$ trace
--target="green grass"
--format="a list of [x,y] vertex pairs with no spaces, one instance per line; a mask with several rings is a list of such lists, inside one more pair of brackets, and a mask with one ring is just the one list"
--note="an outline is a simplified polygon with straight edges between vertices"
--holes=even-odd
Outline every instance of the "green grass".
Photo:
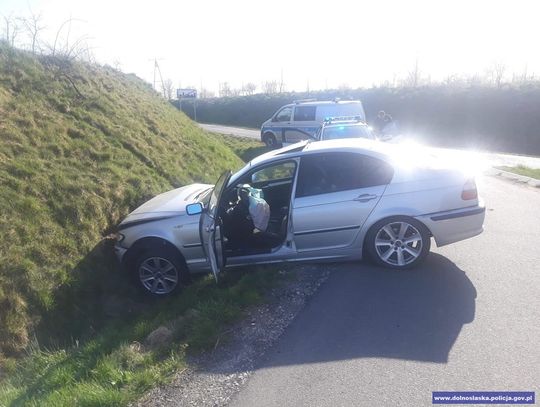
[[260,155],[268,151],[267,147],[259,141],[255,140],[251,138],[243,137],[239,137],[227,135],[222,135],[222,141],[244,161],[247,162]]
[[528,167],[521,165],[513,167],[503,166],[496,167],[499,169],[510,172],[540,180],[540,169],[536,169]]
[[4,356],[16,355],[25,349],[34,337],[45,346],[64,345],[69,341],[85,338],[100,330],[107,321],[105,305],[111,297],[131,298],[134,294],[116,269],[109,248],[103,239],[126,214],[155,194],[192,182],[214,182],[222,171],[242,167],[244,158],[258,149],[261,143],[224,139],[201,129],[134,75],[123,74],[111,68],[43,56],[38,58],[0,43],[0,236],[0,363]]
[[[17,361],[11,360],[5,367],[6,378],[0,382],[0,405],[55,406],[122,406],[140,397],[145,391],[170,379],[172,374],[186,366],[185,354],[214,348],[218,340],[222,343],[227,340],[225,327],[240,316],[245,308],[262,301],[265,290],[279,282],[281,275],[271,268],[260,268],[256,270],[234,270],[228,273],[218,287],[210,276],[200,279],[182,291],[179,295],[155,303],[143,312],[126,320],[111,322],[97,335],[85,342],[68,347],[49,350],[34,347],[28,356]],[[145,348],[145,337],[163,323],[172,329],[174,339],[172,344],[156,349]]]

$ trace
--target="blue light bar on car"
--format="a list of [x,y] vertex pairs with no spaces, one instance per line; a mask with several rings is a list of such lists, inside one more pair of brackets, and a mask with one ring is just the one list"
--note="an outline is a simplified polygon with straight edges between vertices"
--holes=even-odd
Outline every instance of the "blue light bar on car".
[[346,121],[363,122],[363,118],[364,117],[356,115],[358,116],[348,116],[328,117],[324,118],[324,123],[328,124],[334,122]]

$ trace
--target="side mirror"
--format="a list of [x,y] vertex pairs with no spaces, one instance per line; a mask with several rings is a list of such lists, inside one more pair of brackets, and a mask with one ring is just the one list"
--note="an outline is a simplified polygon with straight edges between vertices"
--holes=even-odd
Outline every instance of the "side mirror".
[[189,215],[194,215],[199,214],[203,212],[203,206],[201,203],[197,202],[197,203],[188,204],[186,207],[186,213]]

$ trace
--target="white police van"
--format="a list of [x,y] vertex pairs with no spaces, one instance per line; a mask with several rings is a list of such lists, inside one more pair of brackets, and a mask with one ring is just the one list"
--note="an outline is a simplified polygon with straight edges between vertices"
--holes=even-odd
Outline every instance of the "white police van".
[[343,101],[337,100],[330,101],[301,100],[281,107],[271,118],[263,123],[261,129],[261,140],[269,147],[273,148],[298,142],[309,138],[313,138],[321,126],[325,119],[332,117],[358,117],[361,121],[365,122],[365,113],[361,101]]

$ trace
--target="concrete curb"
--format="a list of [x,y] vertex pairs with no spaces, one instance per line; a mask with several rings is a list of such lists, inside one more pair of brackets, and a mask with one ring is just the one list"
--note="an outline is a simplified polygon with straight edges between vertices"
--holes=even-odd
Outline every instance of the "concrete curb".
[[506,171],[495,168],[491,168],[486,172],[490,175],[498,176],[514,181],[521,183],[524,183],[537,188],[540,188],[540,180],[526,176],[521,175]]

